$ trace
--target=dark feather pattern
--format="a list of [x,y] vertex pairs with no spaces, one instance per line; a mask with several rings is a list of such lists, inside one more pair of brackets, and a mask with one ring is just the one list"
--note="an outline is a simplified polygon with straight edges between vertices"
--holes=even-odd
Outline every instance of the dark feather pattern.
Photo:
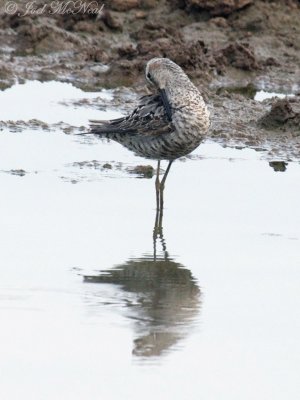
[[148,95],[141,97],[139,104],[129,116],[124,117],[112,120],[101,121],[97,120],[90,120],[91,133],[108,137],[112,134],[126,134],[143,136],[154,135],[160,135],[174,131],[174,126],[169,120],[167,115],[160,95],[156,94],[157,95]]

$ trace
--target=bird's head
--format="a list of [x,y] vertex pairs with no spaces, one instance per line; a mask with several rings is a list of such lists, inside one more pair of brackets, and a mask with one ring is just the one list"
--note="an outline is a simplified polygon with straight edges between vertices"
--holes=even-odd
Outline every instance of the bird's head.
[[163,103],[167,116],[170,121],[172,120],[172,93],[174,94],[178,88],[180,88],[188,82],[190,82],[188,78],[181,68],[175,63],[169,59],[165,58],[153,58],[147,63],[145,72],[147,81],[151,84],[154,85],[159,92],[161,96]]
[[147,81],[151,84],[155,86],[158,90],[165,89],[171,84],[175,84],[178,79],[186,76],[182,69],[174,62],[167,58],[154,58],[147,62],[145,73]]

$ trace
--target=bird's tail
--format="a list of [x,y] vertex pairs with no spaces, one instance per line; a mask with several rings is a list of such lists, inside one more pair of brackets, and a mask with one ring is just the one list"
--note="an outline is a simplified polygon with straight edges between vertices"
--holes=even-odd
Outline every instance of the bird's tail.
[[123,117],[124,118],[120,118],[112,120],[90,120],[89,122],[90,130],[86,133],[89,134],[95,134],[97,135],[109,137],[110,135],[111,134],[120,133],[121,130],[120,127],[125,118]]

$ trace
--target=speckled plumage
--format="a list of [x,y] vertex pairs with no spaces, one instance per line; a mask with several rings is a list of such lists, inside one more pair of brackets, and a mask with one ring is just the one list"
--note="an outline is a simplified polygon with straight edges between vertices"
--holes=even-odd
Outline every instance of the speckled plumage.
[[128,116],[114,120],[104,121],[91,121],[91,133],[114,140],[143,157],[160,160],[173,160],[190,153],[201,143],[209,127],[209,113],[202,97],[198,90],[179,66],[167,58],[153,58],[146,65],[146,77],[156,89],[156,93],[141,97],[138,107]]

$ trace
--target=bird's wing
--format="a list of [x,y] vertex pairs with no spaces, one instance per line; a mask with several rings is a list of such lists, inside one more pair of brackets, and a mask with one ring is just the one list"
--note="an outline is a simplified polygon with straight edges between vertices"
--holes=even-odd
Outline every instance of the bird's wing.
[[168,133],[174,130],[174,126],[169,120],[167,115],[160,95],[147,95],[142,97],[141,98],[139,104],[129,116],[124,117],[112,120],[101,121],[95,120],[90,120],[91,133],[102,135],[118,133],[122,134],[123,133],[135,135],[152,135]]

